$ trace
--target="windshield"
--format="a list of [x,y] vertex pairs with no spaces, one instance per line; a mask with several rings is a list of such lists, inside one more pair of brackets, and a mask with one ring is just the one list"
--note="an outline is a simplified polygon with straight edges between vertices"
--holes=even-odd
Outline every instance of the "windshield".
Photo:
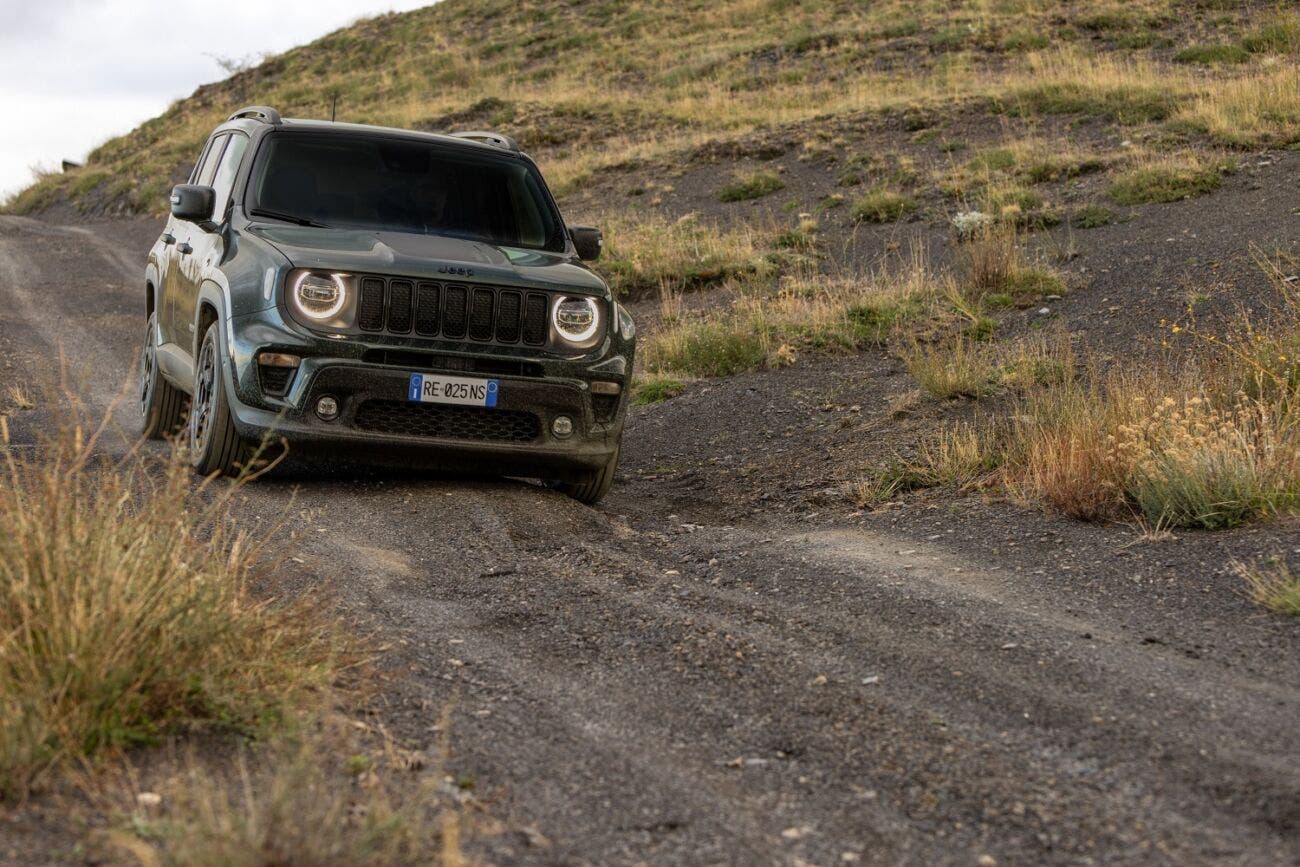
[[250,185],[249,215],[328,227],[453,236],[496,244],[560,252],[565,248],[563,227],[535,167],[523,160],[475,153],[441,144],[389,137],[333,133],[281,132],[271,135],[260,149]]

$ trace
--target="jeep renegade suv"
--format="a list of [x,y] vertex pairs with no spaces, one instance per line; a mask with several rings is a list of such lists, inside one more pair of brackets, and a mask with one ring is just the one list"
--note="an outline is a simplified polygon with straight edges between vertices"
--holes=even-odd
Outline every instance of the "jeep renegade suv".
[[600,278],[579,261],[598,257],[602,236],[593,228],[567,227],[536,165],[508,137],[488,132],[442,135],[330,122],[283,119],[274,109],[258,106],[236,112],[210,136],[188,181],[171,193],[171,218],[149,254],[146,272],[148,322],[141,359],[140,405],[146,436],[162,437],[187,427],[190,457],[197,472],[238,474],[259,442],[284,439],[297,454],[338,453],[367,461],[424,465],[555,481],[574,498],[593,504],[609,489],[618,460],[634,351],[634,323]]

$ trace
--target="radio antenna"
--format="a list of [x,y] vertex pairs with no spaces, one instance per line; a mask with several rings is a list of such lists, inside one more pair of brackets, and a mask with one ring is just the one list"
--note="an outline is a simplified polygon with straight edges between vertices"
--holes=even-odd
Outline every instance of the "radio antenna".
[[338,95],[336,92],[332,97],[331,110],[331,122],[335,122],[336,114],[336,110]]

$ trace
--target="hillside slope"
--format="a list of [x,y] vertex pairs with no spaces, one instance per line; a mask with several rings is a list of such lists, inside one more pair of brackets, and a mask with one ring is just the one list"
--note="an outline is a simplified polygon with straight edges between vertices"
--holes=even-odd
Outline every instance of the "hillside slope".
[[43,178],[8,202],[8,211],[32,214],[64,200],[89,213],[162,212],[168,187],[181,178],[210,128],[243,103],[272,103],[288,116],[327,117],[336,97],[340,120],[429,129],[489,126],[513,133],[542,163],[561,194],[597,170],[652,160],[676,161],[706,145],[742,138],[755,129],[849,115],[897,115],[906,129],[920,129],[957,106],[991,116],[1099,116],[1149,134],[1169,148],[1192,143],[1233,147],[1288,146],[1300,140],[1300,18],[1280,5],[1242,0],[1151,0],[1060,3],[1052,0],[891,0],[869,4],[836,0],[754,0],[649,2],[645,0],[576,0],[566,3],[508,0],[447,0],[429,8],[365,20],[215,84],[204,86],[160,116],[94,150],[83,169]]

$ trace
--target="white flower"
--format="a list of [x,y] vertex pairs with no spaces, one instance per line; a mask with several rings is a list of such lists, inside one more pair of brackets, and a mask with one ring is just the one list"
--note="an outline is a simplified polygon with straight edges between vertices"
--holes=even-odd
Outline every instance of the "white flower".
[[951,220],[960,240],[968,240],[972,238],[978,233],[993,224],[994,218],[990,215],[977,211],[970,211],[957,213]]

